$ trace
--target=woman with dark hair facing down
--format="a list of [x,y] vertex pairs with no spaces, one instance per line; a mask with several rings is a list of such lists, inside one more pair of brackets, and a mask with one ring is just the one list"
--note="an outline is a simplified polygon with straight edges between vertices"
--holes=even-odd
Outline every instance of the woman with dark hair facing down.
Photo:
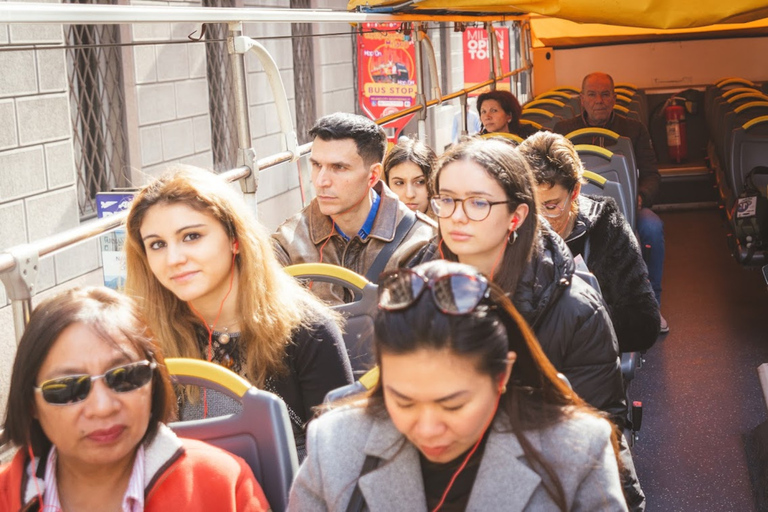
[[[134,199],[127,220],[126,246],[127,262],[127,292],[136,298],[165,353],[170,357],[194,357],[216,362],[239,374],[260,388],[278,394],[286,403],[300,459],[303,455],[305,426],[328,391],[352,382],[352,373],[336,315],[282,269],[276,258],[268,235],[249,213],[248,208],[231,186],[212,173],[195,167],[180,166],[142,188]],[[239,403],[213,391],[198,394],[196,388],[188,388],[183,396],[180,415],[183,420],[222,415],[239,410]]]
[[[423,260],[441,258],[473,265],[509,294],[518,310],[532,328],[544,352],[557,370],[567,377],[575,392],[592,406],[610,414],[612,420],[623,430],[626,423],[627,407],[620,365],[618,344],[607,309],[600,294],[575,274],[575,262],[564,241],[545,223],[539,223],[536,187],[530,168],[519,150],[503,140],[474,138],[459,144],[444,154],[439,163],[435,179],[436,194],[430,203],[438,218],[439,227],[437,240],[422,251]],[[625,444],[622,454],[627,466],[631,466],[631,455]]]
[[432,174],[437,158],[433,150],[426,144],[418,140],[405,138],[401,138],[396,145],[391,148],[384,159],[383,166],[385,181],[389,188],[399,196],[400,200],[412,210],[427,214],[430,214],[429,201],[434,193],[432,186]]
[[502,291],[471,266],[443,261],[437,261],[383,275],[379,284],[379,311],[375,320],[375,348],[381,373],[379,382],[367,396],[350,405],[329,411],[309,426],[308,457],[300,469],[290,495],[289,509],[338,511],[379,510],[440,511],[473,510],[535,511],[542,510],[626,511],[619,483],[614,427],[580,399],[558,377],[523,319]]
[[0,511],[50,511],[109,510],[157,512],[176,509],[194,511],[225,510],[257,512],[270,509],[250,468],[238,457],[199,441],[177,438],[165,424],[175,416],[175,398],[162,355],[133,302],[127,297],[107,288],[72,289],[42,302],[34,311],[19,344],[13,368],[2,441],[19,447],[12,462],[0,470]]
[[655,343],[659,333],[659,310],[636,237],[614,200],[608,197],[581,195],[582,163],[572,143],[562,135],[549,132],[539,132],[525,140],[519,147],[532,169],[537,185],[540,210],[551,226],[565,241],[574,256],[580,255],[589,269],[596,277],[609,310],[621,352],[646,351]]
[[516,97],[510,91],[494,90],[479,95],[477,101],[477,107],[483,127],[481,134],[494,133],[508,133],[517,135],[524,139],[537,131],[533,126],[520,123],[522,108]]

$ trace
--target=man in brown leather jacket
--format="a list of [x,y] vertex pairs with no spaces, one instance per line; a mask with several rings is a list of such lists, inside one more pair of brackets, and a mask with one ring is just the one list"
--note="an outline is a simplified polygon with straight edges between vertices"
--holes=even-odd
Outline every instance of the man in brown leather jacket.
[[[314,139],[310,160],[316,196],[306,208],[283,223],[273,235],[277,256],[284,265],[314,262],[322,262],[345,267],[375,282],[380,272],[403,266],[435,235],[436,224],[421,212],[412,212],[380,179],[387,140],[383,129],[366,117],[344,113],[336,113],[322,117],[309,132]],[[340,287],[314,282],[311,290],[331,305],[349,301],[352,297]]]

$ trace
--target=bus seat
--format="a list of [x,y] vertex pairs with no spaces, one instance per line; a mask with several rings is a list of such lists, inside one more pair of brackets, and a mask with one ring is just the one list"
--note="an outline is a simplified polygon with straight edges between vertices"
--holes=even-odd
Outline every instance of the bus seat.
[[353,302],[332,307],[344,316],[346,320],[344,332],[344,339],[354,375],[358,377],[370,369],[375,363],[372,349],[373,331],[373,318],[378,305],[377,286],[363,277],[348,269],[339,266],[321,263],[306,263],[284,267],[291,276],[301,279],[314,280],[339,285],[353,292]]
[[580,93],[580,89],[572,86],[559,86],[552,89],[552,90],[556,92],[562,92],[579,95]]
[[[574,145],[583,144],[587,144],[602,145],[611,151],[618,154],[623,155],[629,168],[634,170],[639,177],[632,141],[627,137],[621,136],[616,132],[604,128],[594,127],[587,127],[570,132],[566,136]],[[602,139],[599,144],[594,144],[596,139]]]
[[630,382],[634,379],[637,372],[642,366],[642,358],[638,352],[623,352],[621,355],[621,372],[625,382],[625,384]]
[[[733,186],[734,198],[739,196],[744,188],[744,181],[747,175],[754,167],[763,166],[768,162],[768,114],[752,119],[734,130],[732,134],[729,153],[729,165],[727,174]],[[766,190],[765,176],[757,176],[754,183],[761,190]]]
[[559,87],[540,94],[535,98],[536,100],[543,99],[554,99],[562,102],[570,106],[574,113],[574,116],[581,113],[580,91],[570,87]]
[[505,138],[513,141],[519,144],[523,142],[523,138],[518,135],[509,133],[501,132],[493,132],[487,133],[481,135],[482,138],[492,138],[496,137]]
[[546,110],[539,108],[532,108],[528,109],[523,109],[521,115],[521,119],[528,119],[534,121],[551,130],[554,128],[555,124],[563,120],[562,116],[554,114]]
[[519,120],[520,124],[524,124],[532,126],[538,130],[540,131],[545,129],[544,128],[541,124],[540,124],[534,121],[528,119],[524,119],[522,118]]
[[619,183],[609,180],[605,177],[597,174],[591,171],[584,171],[583,175],[584,183],[582,183],[581,193],[589,195],[612,197],[616,202],[621,212],[634,231],[635,211],[625,211],[625,207],[629,203]]
[[722,118],[716,139],[712,139],[721,162],[727,162],[726,158],[726,154],[730,154],[730,140],[735,129],[752,119],[759,116],[768,115],[768,98],[762,100],[746,102],[727,112]]
[[182,358],[169,358],[164,361],[171,376],[178,384],[199,386],[222,393],[242,404],[242,410],[238,414],[171,423],[169,427],[179,436],[204,441],[242,457],[252,469],[266,496],[273,511],[281,512],[287,509],[289,490],[298,469],[298,461],[290,422],[284,402],[274,394],[258,389],[240,376],[217,364],[198,359]]
[[535,99],[527,103],[523,107],[524,109],[539,108],[560,116],[566,119],[569,118],[574,117],[576,114],[570,104],[551,98],[542,98],[540,99]]
[[379,366],[374,366],[373,368],[364,374],[355,382],[335,389],[328,392],[324,399],[324,403],[328,404],[369,390],[374,388],[379,379],[380,375]]
[[619,207],[624,211],[629,212],[627,219],[630,225],[635,225],[635,215],[637,191],[637,172],[630,169],[624,156],[601,147],[583,144],[574,146],[584,165],[585,169],[593,172],[619,184],[622,195],[622,203]]

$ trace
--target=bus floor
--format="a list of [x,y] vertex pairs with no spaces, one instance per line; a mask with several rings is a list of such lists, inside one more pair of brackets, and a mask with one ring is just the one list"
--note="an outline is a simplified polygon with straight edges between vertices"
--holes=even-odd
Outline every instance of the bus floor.
[[723,221],[716,209],[662,213],[665,226],[666,254],[663,282],[662,312],[670,324],[670,334],[662,335],[646,355],[646,361],[630,387],[631,400],[643,400],[643,424],[633,451],[638,476],[647,498],[647,511],[751,511],[756,509],[743,437],[768,417],[756,370],[757,366],[768,361],[768,295],[760,271],[740,267],[729,253]]

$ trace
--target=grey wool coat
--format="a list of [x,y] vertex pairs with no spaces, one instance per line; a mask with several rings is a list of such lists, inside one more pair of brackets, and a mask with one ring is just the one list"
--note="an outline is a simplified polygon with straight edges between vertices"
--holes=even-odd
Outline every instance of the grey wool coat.
[[[290,494],[289,511],[345,511],[354,489],[366,456],[372,455],[382,459],[377,468],[359,479],[359,485],[370,512],[397,511],[427,512],[418,451],[395,427],[387,416],[375,417],[361,408],[342,408],[325,414],[309,424],[307,444],[308,456],[299,471]],[[610,441],[611,426],[608,421],[578,412],[573,418],[547,429],[526,434],[534,448],[546,458],[561,480],[570,511],[627,511],[621,488],[616,460]],[[489,436],[467,508],[468,511],[553,511],[558,509],[542,485],[540,476],[532,470],[524,457],[522,448],[514,434],[496,429],[501,422],[498,418]]]

